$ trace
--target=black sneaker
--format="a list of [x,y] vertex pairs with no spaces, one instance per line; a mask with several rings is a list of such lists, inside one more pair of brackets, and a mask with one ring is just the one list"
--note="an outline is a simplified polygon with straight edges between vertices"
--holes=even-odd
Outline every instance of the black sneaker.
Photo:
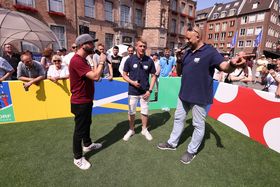
[[171,146],[170,144],[166,142],[167,143],[160,143],[156,146],[160,149],[163,150],[176,150],[176,147]]
[[185,164],[189,164],[196,156],[195,154],[192,154],[188,152],[187,152],[181,157],[180,161]]

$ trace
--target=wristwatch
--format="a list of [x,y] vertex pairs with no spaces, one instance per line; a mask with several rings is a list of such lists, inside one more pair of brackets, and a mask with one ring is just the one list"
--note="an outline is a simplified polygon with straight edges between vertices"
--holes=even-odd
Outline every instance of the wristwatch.
[[147,90],[151,93],[152,93],[152,90]]

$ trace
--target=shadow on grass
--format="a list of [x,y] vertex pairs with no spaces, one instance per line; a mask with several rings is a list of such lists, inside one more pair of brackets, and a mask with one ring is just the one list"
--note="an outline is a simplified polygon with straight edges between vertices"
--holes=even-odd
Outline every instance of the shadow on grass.
[[[211,138],[210,135],[211,134],[213,134],[216,140],[216,143],[217,147],[222,148],[224,148],[222,141],[218,133],[213,129],[211,125],[206,122],[205,127],[205,134],[202,142],[199,148],[197,153],[198,153],[203,150],[203,149],[205,146],[205,142],[206,140]],[[179,146],[185,142],[188,138],[192,138],[191,137],[194,129],[192,125],[192,119],[189,119],[185,122],[188,124],[189,124],[184,130],[180,138],[178,145]]]
[[[87,159],[96,154],[100,151],[109,147],[120,140],[122,140],[123,137],[128,130],[129,126],[129,124],[128,120],[126,120],[119,123],[107,134],[95,141],[103,145],[101,149],[92,151],[92,152],[87,153],[84,155]],[[163,125],[170,119],[171,115],[167,112],[162,112],[164,113],[156,113],[149,116],[149,130],[151,131]],[[135,133],[137,134],[141,132],[142,127],[141,123],[141,119],[136,119],[135,122]]]

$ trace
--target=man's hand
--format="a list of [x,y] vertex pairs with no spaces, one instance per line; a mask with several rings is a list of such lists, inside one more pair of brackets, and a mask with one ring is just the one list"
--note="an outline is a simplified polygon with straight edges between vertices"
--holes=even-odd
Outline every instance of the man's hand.
[[50,80],[55,83],[59,80],[59,77],[51,77]]
[[110,81],[114,80],[113,79],[113,76],[111,74],[110,77],[109,75],[107,79]]
[[143,95],[143,98],[146,102],[149,98],[151,93],[149,91],[145,91],[147,92]]
[[140,88],[141,85],[136,81],[132,81],[132,83],[131,83],[134,87],[139,88]]
[[246,62],[246,61],[243,57],[239,56],[237,56],[233,58],[230,60],[230,65],[233,67],[243,67]]
[[104,62],[105,63],[107,58],[106,55],[107,54],[101,53],[99,58],[99,62]]
[[27,83],[23,83],[23,86],[25,90],[28,90],[29,88],[32,84],[31,82],[25,82]]

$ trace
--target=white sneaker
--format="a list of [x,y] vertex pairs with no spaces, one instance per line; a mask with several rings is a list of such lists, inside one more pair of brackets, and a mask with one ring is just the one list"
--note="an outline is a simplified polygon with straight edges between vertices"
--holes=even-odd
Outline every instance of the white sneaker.
[[141,134],[144,135],[147,140],[150,141],[154,138],[152,136],[147,129],[146,127],[146,129],[142,129]]
[[102,145],[101,143],[93,143],[87,147],[84,147],[83,145],[83,152],[87,153],[88,152],[92,151],[93,150],[99,149],[103,146]]
[[135,133],[135,131],[130,129],[128,131],[123,138],[124,141],[128,141],[130,137],[134,135]]
[[79,168],[83,170],[86,170],[90,168],[91,166],[91,164],[83,157],[79,159],[74,159],[74,164]]

